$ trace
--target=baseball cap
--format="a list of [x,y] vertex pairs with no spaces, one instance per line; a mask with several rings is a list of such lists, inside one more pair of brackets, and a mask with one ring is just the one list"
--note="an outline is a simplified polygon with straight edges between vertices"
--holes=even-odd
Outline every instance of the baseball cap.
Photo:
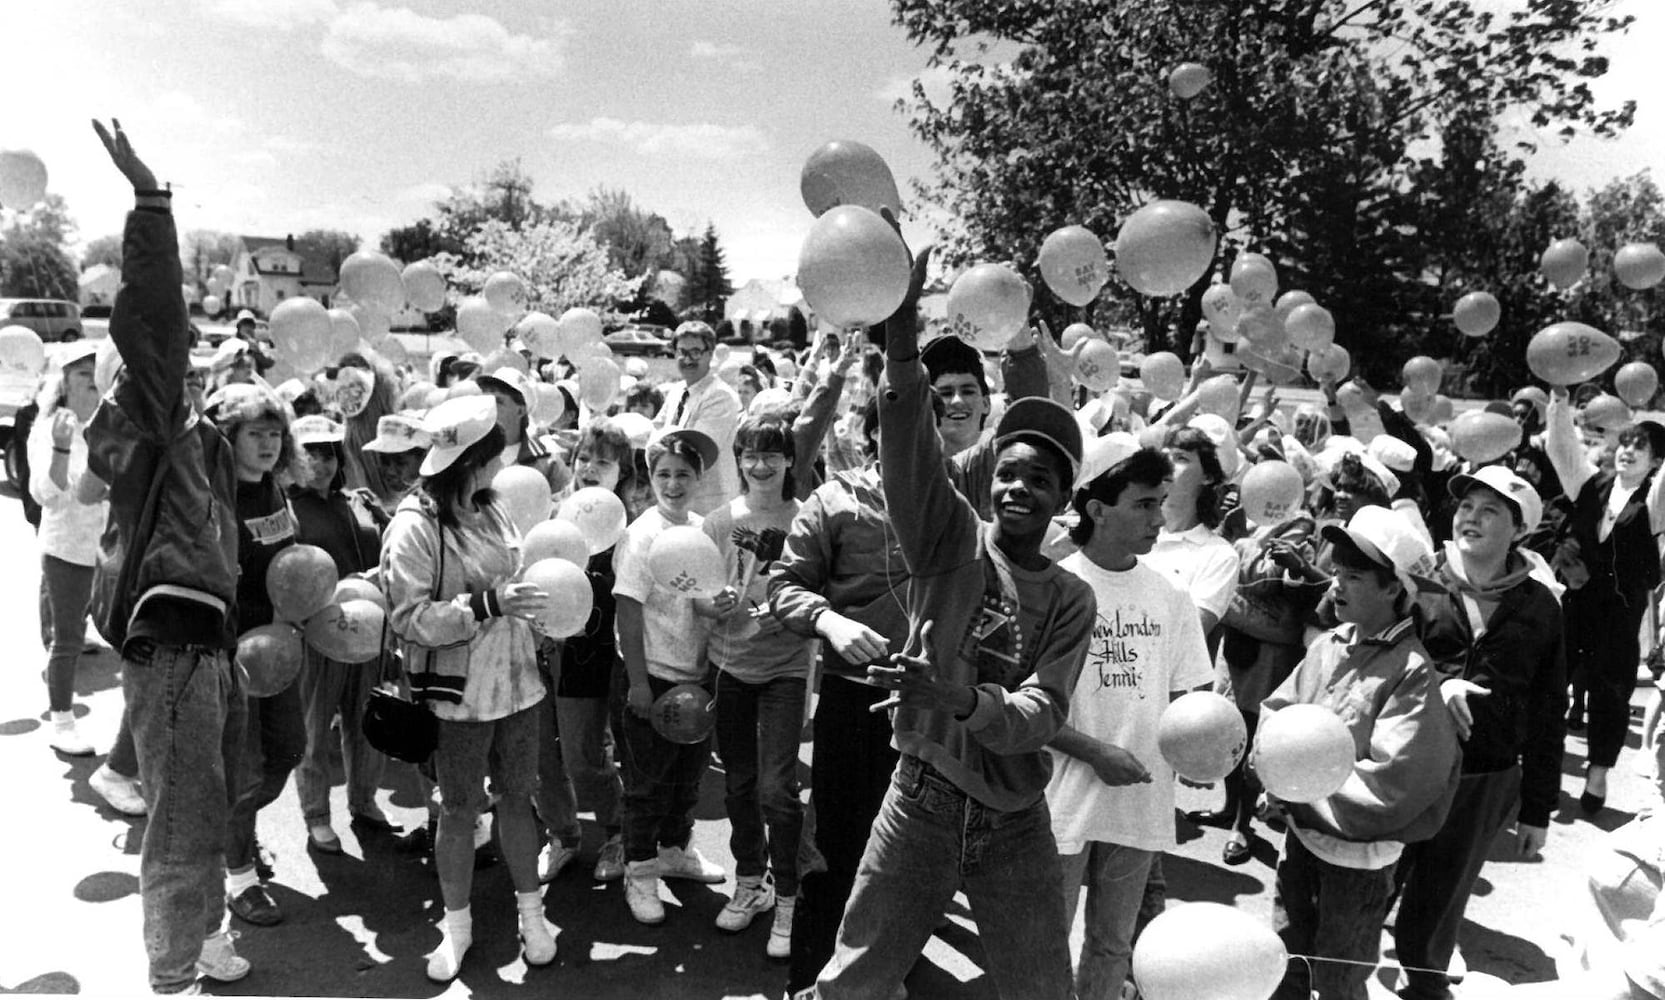
[[1543,503],[1535,489],[1523,478],[1513,471],[1501,465],[1487,465],[1474,471],[1453,476],[1447,485],[1450,496],[1460,499],[1465,496],[1476,486],[1484,486],[1497,493],[1514,508],[1524,529],[1528,532],[1535,530],[1541,522],[1543,514]]
[[928,379],[932,381],[944,373],[967,373],[981,376],[983,372],[982,357],[976,349],[957,336],[945,335],[932,341],[921,350],[920,359],[926,369]]
[[529,396],[525,375],[513,366],[503,366],[487,375],[482,375],[476,380],[482,389],[488,392],[497,389],[508,392],[519,400],[523,407],[530,407]]
[[296,447],[318,444],[339,444],[345,441],[345,430],[341,424],[323,415],[314,414],[296,419],[290,424],[290,431]]
[[445,400],[430,410],[424,421],[425,428],[431,437],[431,448],[419,468],[420,475],[431,476],[448,469],[464,451],[484,438],[496,424],[496,401],[488,395],[466,395]]
[[377,424],[377,436],[371,441],[363,445],[361,450],[366,451],[393,454],[413,450],[427,450],[431,445],[431,438],[424,426],[422,415],[415,410],[381,416]]
[[690,428],[673,428],[663,431],[650,438],[647,446],[650,452],[657,446],[667,446],[672,443],[681,440],[692,446],[700,458],[702,475],[712,469],[720,459],[721,453],[717,444],[710,436],[701,431]]
[[1005,446],[1010,440],[1027,437],[1045,441],[1064,455],[1070,464],[1070,473],[1067,485],[1077,482],[1083,462],[1083,440],[1080,426],[1071,411],[1050,399],[1042,397],[1025,397],[1010,402],[1001,415],[995,431],[994,441],[997,449]]
[[77,362],[91,358],[96,358],[99,350],[99,342],[95,340],[78,339],[62,345],[55,360],[57,367],[61,370],[66,369]]
[[1411,445],[1388,434],[1377,434],[1366,448],[1367,453],[1393,472],[1410,472],[1414,466],[1416,458],[1416,451]]
[[213,370],[218,371],[231,367],[250,350],[250,345],[239,337],[232,337],[223,341],[213,356],[211,366]]
[[1084,448],[1083,459],[1076,480],[1076,488],[1083,488],[1101,476],[1111,471],[1140,450],[1139,439],[1129,432],[1113,432],[1087,439]]
[[1433,570],[1434,553],[1430,542],[1410,524],[1405,517],[1386,507],[1370,505],[1359,509],[1345,527],[1333,524],[1323,527],[1322,537],[1336,546],[1348,548],[1371,563],[1393,571],[1410,595],[1414,595],[1419,588],[1418,580]]
[[251,310],[244,308],[237,313],[234,320],[234,325],[239,324],[246,321],[251,322],[256,322],[257,318]]
[[1535,409],[1540,419],[1544,418],[1547,411],[1548,397],[1544,390],[1535,386],[1528,386],[1517,390],[1511,395],[1509,400],[1511,404],[1523,401],[1529,402]]

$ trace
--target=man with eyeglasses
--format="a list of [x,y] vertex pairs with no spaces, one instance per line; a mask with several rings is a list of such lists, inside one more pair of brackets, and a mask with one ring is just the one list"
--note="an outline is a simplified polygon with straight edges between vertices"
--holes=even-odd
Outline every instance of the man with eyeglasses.
[[[703,432],[717,444],[721,456],[733,455],[733,441],[743,412],[735,390],[710,370],[717,339],[714,330],[704,322],[688,321],[677,327],[672,340],[678,369],[685,383],[669,391],[655,421],[656,427],[694,429]],[[740,491],[738,466],[733,460],[723,460],[702,477],[689,505],[690,509],[703,516],[737,496]]]

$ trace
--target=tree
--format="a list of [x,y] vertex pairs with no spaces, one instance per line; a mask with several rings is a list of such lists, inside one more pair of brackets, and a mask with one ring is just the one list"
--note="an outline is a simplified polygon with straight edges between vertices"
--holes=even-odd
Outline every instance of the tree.
[[433,258],[441,254],[459,256],[465,251],[465,244],[461,238],[441,231],[432,219],[423,218],[408,226],[392,229],[381,238],[380,247],[381,251],[396,260],[406,263]]
[[599,244],[607,248],[610,264],[628,276],[652,275],[664,266],[671,253],[674,238],[671,228],[663,217],[638,207],[626,191],[599,187],[590,194],[583,211],[583,221]]
[[303,233],[295,237],[295,246],[298,251],[316,254],[322,259],[328,261],[337,274],[344,260],[359,249],[361,239],[354,234],[342,231],[325,229],[314,229]]
[[477,294],[490,274],[498,270],[509,270],[520,276],[528,289],[528,308],[557,316],[572,307],[583,306],[598,310],[606,321],[620,321],[619,304],[633,300],[644,278],[630,278],[610,266],[607,253],[590,234],[571,221],[558,220],[539,222],[515,228],[503,220],[485,221],[465,242],[464,255],[440,254],[433,260],[452,285],[465,294]]
[[197,229],[187,231],[181,239],[181,257],[186,281],[195,283],[202,288],[216,266],[232,265],[241,240],[237,235],[214,230]]
[[76,301],[78,296],[78,271],[66,247],[77,231],[63,198],[56,194],[50,194],[31,212],[18,214],[0,237],[0,296],[30,298],[50,298]]
[[81,266],[82,270],[101,264],[113,267],[119,270],[122,260],[122,238],[120,234],[109,234],[90,241],[85,248],[81,256]]
[[722,319],[726,298],[734,292],[728,275],[725,259],[714,225],[709,222],[699,242],[698,255],[689,278],[687,294],[690,307],[698,317],[709,323],[715,323]]

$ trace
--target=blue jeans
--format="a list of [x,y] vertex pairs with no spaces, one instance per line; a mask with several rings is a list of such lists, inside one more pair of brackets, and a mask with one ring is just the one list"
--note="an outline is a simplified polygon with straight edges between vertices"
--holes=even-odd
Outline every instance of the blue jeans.
[[145,944],[152,988],[173,993],[196,981],[195,964],[206,936],[218,932],[225,918],[223,852],[229,805],[228,776],[237,774],[246,713],[243,689],[225,652],[203,648],[159,645],[133,639],[122,669],[126,713],[137,754],[137,767],[149,813],[141,851],[140,878]]
[[1063,898],[1067,915],[1073,919],[1083,883],[1087,889],[1083,946],[1075,977],[1076,991],[1081,1000],[1118,1000],[1129,971],[1135,926],[1156,852],[1113,843],[1089,842],[1081,853],[1059,857],[1063,873]]
[[798,888],[797,859],[804,812],[797,779],[798,751],[803,726],[806,678],[786,676],[761,683],[749,683],[723,673],[717,679],[716,738],[725,771],[726,809],[731,825],[730,847],[736,862],[736,876],[760,876],[772,868],[777,894],[795,898]]
[[241,871],[255,864],[257,813],[280,796],[290,774],[300,762],[305,752],[307,740],[298,676],[286,689],[269,697],[247,699],[247,723],[230,816],[226,825],[226,866],[228,871]]
[[361,664],[348,664],[330,660],[309,647],[297,683],[304,723],[304,752],[295,774],[299,802],[306,825],[326,825],[331,822],[330,793],[331,720],[339,711],[341,747],[349,816],[376,812],[374,797],[386,767],[386,757],[370,745],[362,730],[364,708],[382,670],[380,658]]
[[548,658],[549,668],[542,673],[550,696],[540,712],[539,789],[535,809],[549,835],[576,849],[582,833],[578,815],[581,803],[589,805],[608,838],[621,831],[620,811],[623,788],[614,759],[614,743],[609,721],[610,706],[606,697],[571,697],[558,694],[561,658],[559,651]]
[[46,554],[42,558],[42,590],[50,633],[47,678],[50,710],[70,711],[73,706],[74,682],[79,659],[85,642],[85,623],[93,579],[93,567],[68,562]]
[[[698,802],[700,779],[709,758],[709,740],[679,745],[660,736],[648,720],[637,717],[626,705],[628,686],[621,662],[616,669],[611,694],[612,718],[623,781],[623,839],[626,861],[654,860],[660,847],[686,847],[693,832],[692,811]],[[649,676],[650,689],[655,699],[676,684]]]
[[839,932],[834,955],[817,980],[817,994],[824,1000],[886,998],[910,971],[956,891],[965,890],[984,947],[986,966],[1001,998],[1064,998],[1072,996],[1068,943],[1069,923],[1058,891],[1062,875],[1045,798],[1024,809],[1008,812],[991,809],[968,797],[934,768],[904,754],[876,819]]
[[[1287,973],[1274,995],[1275,1000],[1308,1000],[1315,992],[1319,1000],[1366,1000],[1368,980],[1379,957],[1381,933],[1393,892],[1394,864],[1372,870],[1345,868],[1318,859],[1292,831],[1286,836],[1283,856],[1277,866],[1274,901],[1274,927],[1291,955]],[[1293,955],[1344,960],[1308,962]]]

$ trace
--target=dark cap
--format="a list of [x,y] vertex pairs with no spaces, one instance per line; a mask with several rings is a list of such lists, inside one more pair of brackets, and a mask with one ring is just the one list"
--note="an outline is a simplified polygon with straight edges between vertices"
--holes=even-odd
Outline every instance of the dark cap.
[[921,350],[921,360],[927,372],[928,379],[933,382],[941,375],[951,373],[967,373],[975,375],[981,380],[984,376],[983,359],[978,350],[956,336],[944,335],[930,342]]
[[1068,487],[1072,485],[1081,466],[1083,453],[1083,440],[1081,428],[1071,411],[1052,400],[1042,397],[1024,397],[1010,403],[1000,418],[994,438],[997,447],[1002,447],[1009,439],[1034,438],[1047,442],[1065,456],[1070,464]]

